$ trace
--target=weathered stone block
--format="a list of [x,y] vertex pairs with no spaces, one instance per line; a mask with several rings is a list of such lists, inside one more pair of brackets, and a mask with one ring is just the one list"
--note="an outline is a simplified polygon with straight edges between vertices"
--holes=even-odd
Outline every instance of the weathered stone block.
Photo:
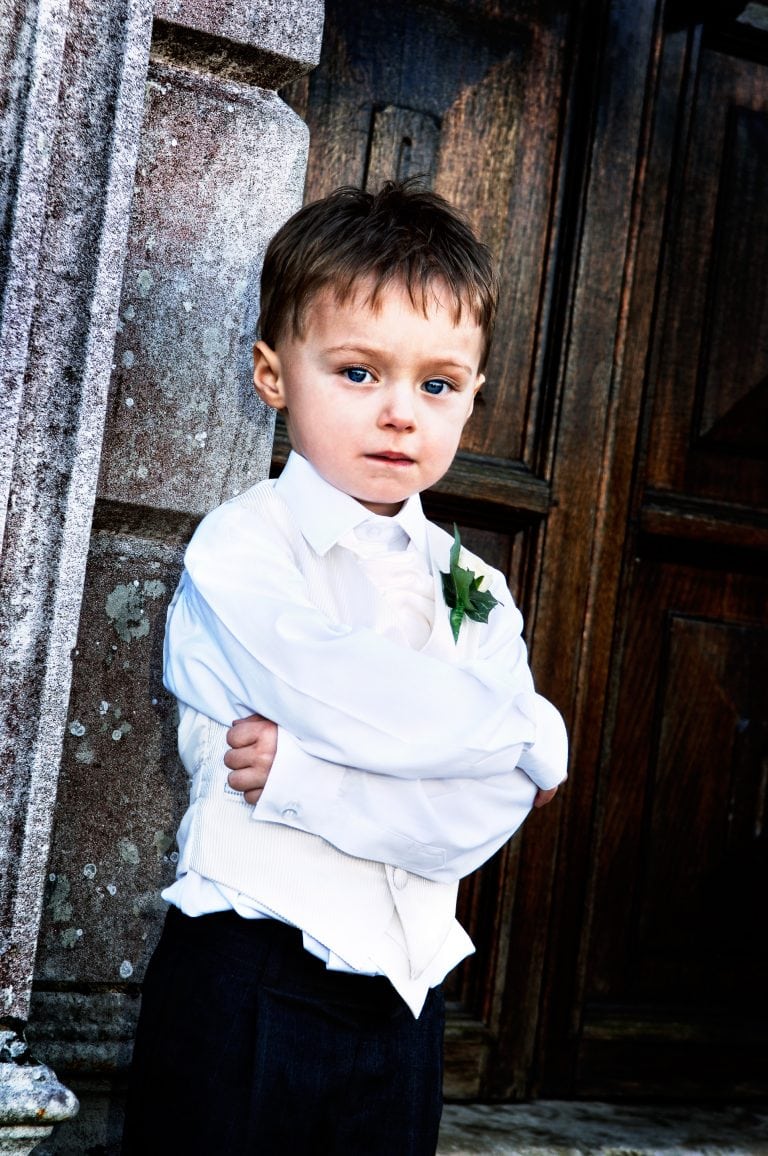
[[18,1065],[14,1063],[1,1063],[0,1068],[0,1155],[5,1156],[24,1156],[50,1135],[55,1124],[68,1119],[77,1112],[78,1104],[75,1095],[60,1083],[51,1069],[41,1064]]
[[101,530],[93,535],[79,637],[74,657],[73,681],[60,774],[58,815],[48,873],[36,976],[37,983],[104,984],[130,989],[140,982],[165,910],[159,891],[173,880],[175,869],[175,831],[187,797],[186,777],[176,754],[176,706],[162,686],[161,670],[165,609],[177,582],[181,561],[178,545]]
[[[322,0],[246,0],[229,3],[224,0],[155,0],[155,18],[169,28],[158,28],[160,46],[171,37],[175,40],[175,51],[185,51],[196,59],[202,59],[206,53],[208,67],[227,68],[227,63],[216,62],[216,41],[224,40],[252,49],[252,56],[266,73],[258,82],[263,86],[276,87],[307,71],[318,63],[323,29],[323,5]],[[189,35],[190,31],[203,35],[207,39],[202,45]]]
[[145,123],[137,174],[115,352],[110,411],[100,485],[100,497],[152,507],[202,513],[268,472],[273,417],[256,400],[251,383],[252,350],[258,313],[258,283],[264,248],[279,224],[301,203],[307,147],[307,128],[275,94],[156,66],[150,72]]
[[16,144],[6,243],[10,259],[0,331],[0,362],[8,420],[0,450],[5,522],[0,565],[0,801],[0,860],[6,869],[0,890],[4,942],[0,954],[0,1010],[7,1015],[26,1019],[71,667],[70,653],[76,634],[96,483],[124,243],[143,98],[151,22],[146,3],[95,3],[79,0],[66,6],[46,2],[27,9],[22,43],[28,86],[16,85],[25,95],[24,135]]

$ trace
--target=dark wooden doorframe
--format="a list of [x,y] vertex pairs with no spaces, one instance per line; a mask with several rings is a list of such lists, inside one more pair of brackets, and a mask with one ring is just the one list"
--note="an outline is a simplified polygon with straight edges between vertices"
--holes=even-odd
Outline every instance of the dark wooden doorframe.
[[[544,814],[558,853],[544,889],[539,882],[546,868],[533,847],[527,874],[540,913],[539,968],[521,968],[507,990],[507,1009],[492,1090],[498,1094],[569,1096],[579,1035],[584,943],[589,931],[589,874],[599,784],[598,771],[626,526],[643,393],[642,364],[651,322],[651,301],[663,221],[642,219],[649,175],[646,161],[655,108],[655,87],[663,36],[661,4],[618,2],[585,6],[577,40],[572,99],[569,203],[564,208],[575,224],[567,269],[566,322],[559,340],[559,407],[553,459],[551,507],[546,526],[532,647],[534,670],[546,672],[545,692],[563,707],[570,724],[571,776],[559,812]],[[534,1036],[521,1034],[515,1014],[515,999],[526,986],[540,1005]],[[516,955],[524,961],[524,943]]]

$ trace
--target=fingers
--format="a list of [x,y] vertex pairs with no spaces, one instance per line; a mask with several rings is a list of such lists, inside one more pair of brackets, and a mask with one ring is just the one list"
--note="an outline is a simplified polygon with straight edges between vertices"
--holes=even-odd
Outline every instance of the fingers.
[[235,771],[242,770],[252,767],[260,762],[259,751],[259,747],[248,746],[244,748],[233,748],[226,752],[223,759],[224,763],[230,770]]
[[[223,761],[225,766],[232,772],[237,772],[243,775],[251,774],[255,776],[266,777],[274,761],[275,751],[270,745],[262,746],[254,746],[238,750],[230,750],[224,756]],[[235,789],[243,789],[239,787]]]
[[557,786],[548,790],[538,789],[537,793],[535,797],[533,807],[538,808],[543,807],[553,800],[558,790]]
[[268,775],[266,770],[262,771],[255,768],[249,768],[245,770],[234,770],[229,773],[227,777],[227,781],[232,788],[239,791],[244,792],[256,789],[261,790],[265,785]]
[[246,803],[254,805],[258,803],[263,793],[262,789],[253,789],[242,793]]
[[252,745],[257,742],[266,724],[273,725],[261,715],[254,714],[245,718],[235,720],[227,732],[226,739],[229,746],[233,748],[240,748]]
[[276,755],[278,729],[275,723],[259,715],[252,715],[247,718],[235,721],[227,733],[227,738],[230,748],[224,756],[223,761],[229,772],[227,780],[232,789],[242,792],[246,801],[252,805],[259,801]]
[[246,770],[236,770],[229,773],[227,780],[231,788],[242,792],[246,801],[251,804],[257,803],[263,791],[268,775],[268,771],[259,771],[254,768],[250,768]]

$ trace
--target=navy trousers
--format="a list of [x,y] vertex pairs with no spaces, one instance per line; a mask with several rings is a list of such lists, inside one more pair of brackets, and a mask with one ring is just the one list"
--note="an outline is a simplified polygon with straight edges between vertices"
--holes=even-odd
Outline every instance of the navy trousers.
[[360,1156],[435,1156],[442,1105],[444,1002],[439,988],[431,991],[418,1021],[386,979],[332,972],[303,948],[300,931],[273,920],[246,920],[230,912],[189,919],[172,907],[147,971],[132,1064],[123,1142],[123,1156]]

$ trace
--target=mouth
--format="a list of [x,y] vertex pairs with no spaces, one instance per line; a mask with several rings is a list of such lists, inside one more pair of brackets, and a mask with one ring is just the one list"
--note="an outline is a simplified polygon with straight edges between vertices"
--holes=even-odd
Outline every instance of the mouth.
[[365,455],[370,459],[376,461],[381,461],[395,465],[410,465],[414,464],[414,459],[405,454],[393,451],[385,451],[377,453],[372,453]]

